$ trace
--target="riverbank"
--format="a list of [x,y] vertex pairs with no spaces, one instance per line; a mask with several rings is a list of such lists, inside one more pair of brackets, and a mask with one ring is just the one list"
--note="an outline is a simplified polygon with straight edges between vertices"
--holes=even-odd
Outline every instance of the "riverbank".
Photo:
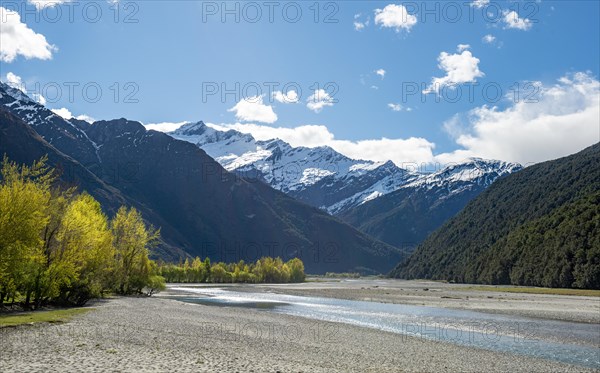
[[408,371],[423,372],[508,372],[571,372],[593,371],[581,368],[534,358],[477,349],[344,324],[317,321],[258,310],[190,304],[171,299],[154,298],[118,298],[94,302],[92,311],[74,317],[70,322],[62,324],[44,324],[0,329],[0,371],[27,371],[31,372],[62,371],[95,371],[158,372],[186,371],[193,372],[400,372]]
[[237,291],[261,291],[304,296],[330,297],[344,299],[447,308],[565,321],[600,324],[600,297],[544,294],[518,293],[512,292],[513,287],[509,287],[510,292],[502,292],[502,286],[495,286],[442,283],[444,282],[366,278],[368,279],[320,279],[299,284],[278,285],[274,284],[261,284],[250,287],[236,286]]

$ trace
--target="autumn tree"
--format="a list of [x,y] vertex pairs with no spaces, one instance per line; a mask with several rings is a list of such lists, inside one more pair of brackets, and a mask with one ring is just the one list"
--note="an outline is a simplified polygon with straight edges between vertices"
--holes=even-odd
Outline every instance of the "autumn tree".
[[152,275],[157,275],[153,271],[149,257],[149,249],[157,244],[160,232],[151,227],[146,226],[139,212],[134,208],[128,209],[121,206],[111,223],[111,229],[113,237],[113,244],[116,251],[116,269],[117,289],[120,294],[129,294],[141,291]]
[[2,164],[0,187],[0,302],[9,297],[14,298],[18,292],[26,292],[30,297],[36,274],[44,264],[41,248],[42,244],[40,233],[49,221],[48,210],[51,197],[50,187],[55,178],[54,173],[45,166],[45,159],[35,162],[31,167],[20,166],[4,157]]

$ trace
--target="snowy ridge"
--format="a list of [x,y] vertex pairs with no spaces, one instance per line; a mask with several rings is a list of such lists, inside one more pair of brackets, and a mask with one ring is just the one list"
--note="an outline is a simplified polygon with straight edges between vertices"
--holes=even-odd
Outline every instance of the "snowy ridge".
[[75,146],[94,149],[95,158],[86,159],[86,162],[93,163],[102,163],[97,151],[98,147],[87,135],[84,131],[69,121],[57,115],[44,106],[38,103],[23,92],[0,81],[0,105],[4,105],[7,109],[30,125],[34,127],[38,133],[50,144],[55,145],[59,142],[70,142]]
[[488,186],[499,177],[519,170],[522,166],[506,162],[471,159],[464,163],[450,165],[439,171],[430,174],[414,172],[399,168],[392,162],[377,162],[351,159],[326,146],[312,148],[294,147],[279,139],[257,141],[251,135],[238,132],[234,130],[220,131],[201,122],[187,124],[168,134],[175,138],[196,144],[228,170],[247,176],[258,177],[273,187],[333,214],[337,214],[402,188],[446,189],[449,194],[458,193],[475,185]]
[[430,174],[426,174],[403,187],[423,187],[429,189],[436,187],[450,186],[456,184],[472,183],[486,187],[490,185],[498,178],[520,170],[522,166],[515,163],[493,160],[486,160],[479,158],[472,158],[464,163],[456,164],[450,164],[441,170]]

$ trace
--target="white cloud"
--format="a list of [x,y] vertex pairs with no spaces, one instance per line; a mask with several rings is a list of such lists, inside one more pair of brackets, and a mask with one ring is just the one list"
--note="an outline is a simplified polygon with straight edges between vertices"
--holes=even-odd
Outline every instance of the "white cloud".
[[470,49],[471,46],[468,44],[459,44],[457,47],[457,51],[460,53],[466,50]]
[[25,90],[25,86],[24,85],[21,77],[16,75],[12,72],[8,72],[6,75],[6,79],[5,80],[6,84],[13,88],[18,89],[26,94]]
[[398,32],[404,30],[409,31],[417,22],[417,17],[408,13],[407,9],[402,5],[390,4],[382,9],[375,9],[375,24],[382,27],[393,28]]
[[37,10],[41,10],[45,8],[51,8],[59,5],[65,3],[71,2],[73,0],[28,0],[29,3],[33,4],[36,8]]
[[473,7],[480,9],[488,5],[490,1],[491,0],[473,0],[470,5]]
[[398,112],[402,111],[402,107],[403,108],[401,104],[389,103],[388,106],[392,111]]
[[452,87],[454,85],[464,83],[471,83],[476,82],[476,78],[484,76],[484,72],[480,71],[478,65],[480,60],[472,55],[471,51],[460,49],[465,45],[459,45],[458,49],[460,53],[450,54],[446,52],[442,52],[438,58],[438,67],[447,74],[443,77],[433,77],[431,85],[422,93],[440,92],[446,86]]
[[440,154],[437,159],[443,162],[456,162],[472,156],[494,159],[499,159],[527,164],[540,162],[572,154],[600,141],[600,81],[585,73],[577,73],[561,78],[554,86],[540,86],[540,92],[535,96],[539,102],[518,102],[504,110],[500,110],[496,107],[483,106],[470,111],[465,120],[457,115],[445,123],[445,128],[462,148],[451,153]]
[[51,111],[65,119],[70,119],[73,117],[71,112],[68,109],[64,108],[60,108],[58,109],[52,109]]
[[295,90],[291,90],[286,93],[284,93],[281,91],[276,91],[272,93],[272,98],[277,101],[281,103],[289,104],[290,103],[298,103],[299,101],[299,97],[296,91]]
[[490,34],[486,34],[482,39],[482,42],[487,44],[491,44],[495,42],[496,41],[496,37]]
[[46,104],[46,100],[44,96],[38,93],[33,93],[32,95],[31,93],[31,98],[35,101],[41,105],[45,106]]
[[144,124],[145,128],[148,130],[153,130],[161,132],[171,132],[176,130],[180,127],[189,122],[184,121],[182,122],[164,122],[158,123]]
[[21,21],[20,15],[16,12],[0,7],[0,61],[10,63],[19,55],[23,56],[27,59],[38,58],[38,59],[47,60],[52,58],[52,52],[56,50],[55,46],[48,44],[44,35],[36,33]]
[[353,23],[355,31],[361,31],[368,26],[369,26],[370,22],[370,18],[368,16],[365,21],[361,21],[360,19],[362,15],[362,14],[359,13],[354,15],[354,23]]
[[386,72],[384,69],[379,69],[375,71],[376,74],[381,77],[382,81],[385,78]]
[[278,118],[274,111],[272,106],[264,105],[263,100],[264,95],[260,96],[255,96],[246,98],[239,101],[235,106],[228,110],[230,112],[234,112],[237,119],[241,121],[256,121],[271,124],[277,121]]
[[512,29],[516,29],[526,31],[532,28],[533,25],[530,19],[524,18],[520,18],[516,11],[505,11],[503,14],[503,20],[505,24],[505,28]]
[[392,111],[396,112],[400,112],[402,111],[411,112],[413,109],[410,107],[406,107],[401,104],[397,103],[390,103],[387,105]]
[[67,120],[69,120],[73,118],[86,121],[90,123],[92,123],[96,121],[95,119],[87,115],[81,115],[74,117],[72,113],[66,108],[60,108],[58,109],[51,109],[51,111],[58,115]]
[[406,163],[428,163],[434,161],[433,150],[436,145],[422,138],[394,139],[382,138],[356,141],[342,140],[337,140],[334,135],[323,125],[305,125],[293,128],[273,127],[254,124],[213,124],[207,123],[207,125],[220,130],[233,129],[243,133],[249,133],[258,140],[266,140],[278,138],[295,147],[300,146],[312,147],[323,146],[329,146],[342,154],[352,158],[376,161],[386,161],[391,160],[398,165]]
[[21,91],[32,98],[36,102],[42,105],[46,105],[46,100],[44,96],[39,93],[28,93],[25,85],[21,77],[11,72],[7,72],[5,80],[6,84],[13,88],[17,89]]
[[314,91],[313,95],[309,96],[307,100],[307,107],[316,113],[318,113],[328,106],[333,106],[335,102],[335,98],[334,100],[324,89],[319,89]]

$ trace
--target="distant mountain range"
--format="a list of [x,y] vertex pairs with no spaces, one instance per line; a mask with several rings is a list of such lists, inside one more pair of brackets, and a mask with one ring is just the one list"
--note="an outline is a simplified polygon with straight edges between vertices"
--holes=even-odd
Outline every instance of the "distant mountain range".
[[177,130],[168,134],[175,138],[193,143],[205,151],[226,169],[244,176],[257,178],[267,183],[274,188],[311,205],[322,209],[332,214],[337,214],[384,194],[392,192],[400,186],[416,179],[420,175],[397,167],[393,162],[376,162],[351,159],[326,146],[313,148],[301,147],[294,147],[279,139],[264,141],[257,141],[250,135],[233,130],[221,131],[212,128],[201,122],[185,124]]
[[392,273],[394,277],[441,279],[472,283],[507,284],[552,287],[600,288],[600,145],[598,143],[574,155],[534,165],[498,181],[474,199],[459,213],[426,239],[407,260],[399,264]]
[[504,162],[473,159],[461,164],[450,165],[440,171],[429,174],[424,174],[409,183],[402,185],[395,191],[355,207],[339,215],[341,219],[358,228],[362,231],[392,245],[411,251],[431,233],[446,221],[460,211],[470,201],[499,179],[522,169],[521,165]]
[[74,120],[65,120],[17,90],[0,82],[0,152],[16,162],[29,163],[47,153],[50,164],[63,170],[62,178],[65,183],[74,184],[99,199],[109,214],[122,203],[138,207],[147,221],[161,228],[163,241],[159,254],[167,260],[178,260],[183,254],[208,256],[214,261],[254,260],[261,256],[301,257],[308,273],[322,273],[326,271],[359,271],[365,273],[379,273],[389,271],[394,263],[406,255],[402,250],[378,241],[318,209],[305,204],[260,182],[245,179],[228,172],[198,147],[159,132],[147,131],[140,123],[123,119],[90,123]]
[[186,124],[169,134],[175,138],[193,143],[201,148],[228,170],[248,178],[258,179],[295,198],[326,211],[367,233],[391,245],[411,250],[427,236],[460,210],[472,199],[499,178],[522,169],[519,164],[479,159],[471,159],[459,164],[451,164],[436,172],[426,173],[402,169],[391,162],[377,162],[350,159],[329,147],[294,147],[279,139],[258,142],[250,135],[233,130],[221,131],[200,122]]

